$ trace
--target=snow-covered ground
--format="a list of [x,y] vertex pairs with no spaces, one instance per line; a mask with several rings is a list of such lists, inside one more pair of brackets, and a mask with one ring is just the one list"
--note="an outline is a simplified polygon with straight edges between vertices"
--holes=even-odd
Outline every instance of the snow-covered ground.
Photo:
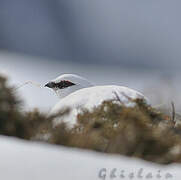
[[[60,146],[51,145],[20,140],[15,138],[0,136],[0,179],[5,180],[73,180],[95,180],[126,179],[168,179],[179,180],[181,177],[180,169],[181,171],[181,165],[176,164],[167,166],[158,165],[133,158],[130,158],[117,155],[111,155],[98,153],[90,151],[67,148]],[[152,175],[152,178],[146,178],[150,173],[149,177]],[[161,178],[157,177],[161,175]],[[119,176],[124,176],[122,178]]]

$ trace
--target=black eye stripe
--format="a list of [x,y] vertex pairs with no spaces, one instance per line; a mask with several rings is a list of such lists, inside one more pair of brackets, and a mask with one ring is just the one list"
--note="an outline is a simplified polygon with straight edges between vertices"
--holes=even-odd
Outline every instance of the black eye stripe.
[[61,89],[75,85],[75,84],[69,81],[65,81],[67,80],[63,81],[62,81],[58,83],[56,83],[56,87]]

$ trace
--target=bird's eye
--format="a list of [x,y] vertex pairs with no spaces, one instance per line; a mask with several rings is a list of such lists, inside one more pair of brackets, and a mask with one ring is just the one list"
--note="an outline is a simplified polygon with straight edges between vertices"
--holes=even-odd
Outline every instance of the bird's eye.
[[59,89],[63,89],[67,87],[69,87],[75,85],[75,84],[69,81],[63,80],[65,81],[61,81],[61,82],[56,84]]

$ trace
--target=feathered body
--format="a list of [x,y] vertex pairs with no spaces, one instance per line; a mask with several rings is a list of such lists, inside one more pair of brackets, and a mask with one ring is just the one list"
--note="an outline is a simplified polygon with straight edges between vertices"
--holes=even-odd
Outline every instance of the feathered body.
[[61,121],[64,121],[68,123],[71,127],[76,123],[77,115],[79,113],[84,109],[92,110],[93,108],[98,106],[102,104],[104,101],[108,101],[111,100],[111,101],[120,103],[125,106],[133,106],[136,104],[132,101],[139,98],[147,101],[145,97],[140,93],[139,92],[134,90],[127,87],[114,85],[100,86],[93,86],[90,82],[83,78],[79,76],[70,74],[66,74],[66,75],[59,76],[59,77],[52,81],[46,86],[53,86],[51,83],[56,83],[54,84],[60,83],[60,87],[62,87],[63,83],[61,82],[65,81],[69,81],[64,85],[66,86],[70,85],[71,86],[65,88],[59,89],[57,85],[57,87],[51,87],[56,93],[60,99],[58,103],[52,108],[51,113],[51,114],[55,114],[61,111],[66,109],[70,109],[70,112],[64,116],[55,119],[53,123],[54,126],[58,125]]

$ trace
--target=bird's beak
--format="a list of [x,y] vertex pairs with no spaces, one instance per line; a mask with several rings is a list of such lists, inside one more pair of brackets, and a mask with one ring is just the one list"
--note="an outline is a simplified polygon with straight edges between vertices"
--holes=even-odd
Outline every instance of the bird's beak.
[[54,87],[54,83],[52,82],[47,83],[44,87],[53,88]]

